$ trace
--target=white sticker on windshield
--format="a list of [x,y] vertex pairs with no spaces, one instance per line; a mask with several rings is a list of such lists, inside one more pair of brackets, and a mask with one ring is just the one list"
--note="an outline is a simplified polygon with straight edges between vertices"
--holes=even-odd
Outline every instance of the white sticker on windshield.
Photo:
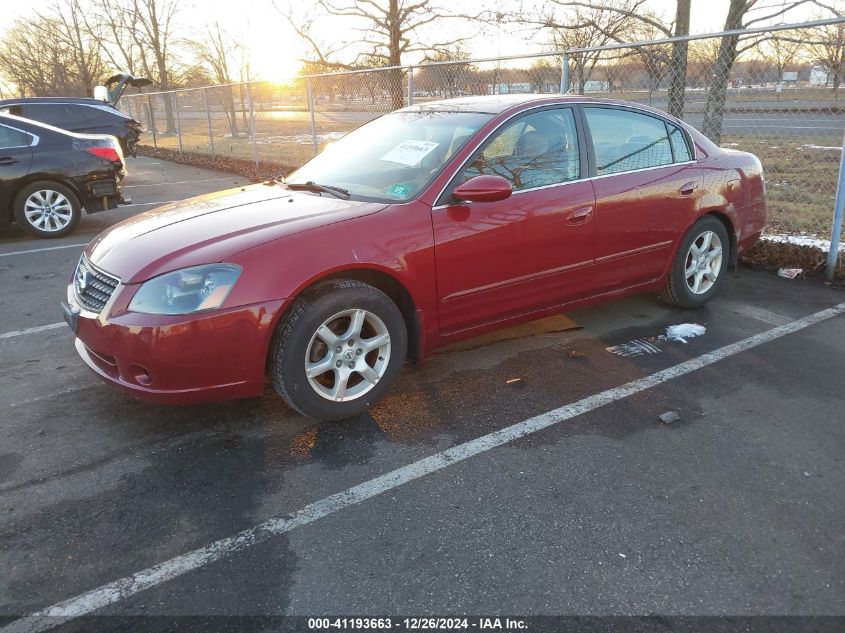
[[439,145],[439,143],[414,140],[407,140],[402,142],[382,157],[381,160],[403,164],[409,166],[416,166],[431,152]]

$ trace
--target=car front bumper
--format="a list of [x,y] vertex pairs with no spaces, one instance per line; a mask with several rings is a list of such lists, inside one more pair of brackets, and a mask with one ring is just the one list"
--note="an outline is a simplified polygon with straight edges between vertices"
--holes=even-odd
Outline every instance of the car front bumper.
[[63,304],[65,319],[76,334],[76,348],[83,361],[104,381],[140,399],[165,404],[190,404],[259,396],[264,392],[267,353],[277,317],[284,301],[272,301],[229,309],[182,316],[149,315],[128,312],[108,319],[109,305],[99,315],[89,312],[77,302],[71,284],[68,288],[67,304]]

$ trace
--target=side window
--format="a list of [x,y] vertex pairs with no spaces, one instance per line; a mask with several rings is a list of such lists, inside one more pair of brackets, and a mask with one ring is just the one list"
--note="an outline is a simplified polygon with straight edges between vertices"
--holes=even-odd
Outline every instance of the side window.
[[670,132],[669,136],[673,152],[674,152],[675,162],[686,162],[692,160],[692,158],[686,137],[682,131],[678,128],[669,124],[666,125],[669,127]]
[[663,120],[644,114],[618,109],[587,107],[585,111],[592,138],[596,161],[597,174],[602,175],[671,164],[673,159],[666,126]]
[[572,108],[546,110],[522,117],[507,125],[492,137],[464,169],[464,181],[478,175],[499,175],[510,181],[514,190],[526,189],[562,183],[580,178],[580,160],[575,122]]
[[29,146],[33,140],[31,136],[25,133],[3,125],[0,125],[0,149],[7,149],[17,147],[22,147]]
[[71,106],[73,109],[76,116],[80,122],[89,123],[106,123],[108,118],[106,112],[93,106],[80,104],[80,105]]
[[34,103],[26,105],[26,112],[23,116],[58,127],[65,127],[67,124],[75,122],[78,118],[66,104],[46,103]]

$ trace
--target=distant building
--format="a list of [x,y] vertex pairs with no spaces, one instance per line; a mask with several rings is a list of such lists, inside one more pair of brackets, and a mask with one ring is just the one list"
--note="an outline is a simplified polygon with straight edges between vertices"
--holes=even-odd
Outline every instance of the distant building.
[[584,92],[605,92],[610,90],[609,82],[605,81],[589,80],[584,83]]
[[830,76],[830,72],[820,66],[816,66],[814,65],[811,70],[809,80],[811,85],[816,86],[825,86],[829,84]]

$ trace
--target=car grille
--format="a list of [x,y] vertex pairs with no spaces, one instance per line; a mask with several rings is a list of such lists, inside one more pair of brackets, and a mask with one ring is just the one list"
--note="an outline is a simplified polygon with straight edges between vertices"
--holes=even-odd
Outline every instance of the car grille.
[[117,278],[110,275],[99,269],[89,262],[84,253],[80,259],[75,272],[73,281],[75,296],[82,306],[96,313],[100,313],[121,281]]

